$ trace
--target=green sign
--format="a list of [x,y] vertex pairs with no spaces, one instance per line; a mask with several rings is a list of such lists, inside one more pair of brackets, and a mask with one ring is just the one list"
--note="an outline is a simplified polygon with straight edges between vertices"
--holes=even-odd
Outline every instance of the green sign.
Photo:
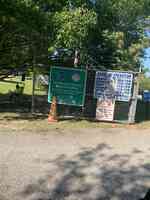
[[62,104],[78,106],[83,106],[84,104],[85,95],[86,85],[87,74],[86,70],[80,69],[67,68],[59,67],[52,67],[50,73],[50,82],[49,87],[48,102],[52,103],[52,97],[55,96],[56,96],[58,104]]

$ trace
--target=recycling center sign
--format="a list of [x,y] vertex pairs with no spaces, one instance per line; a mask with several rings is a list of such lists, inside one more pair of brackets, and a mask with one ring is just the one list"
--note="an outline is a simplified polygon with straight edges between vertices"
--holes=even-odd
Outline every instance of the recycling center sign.
[[80,69],[67,68],[59,67],[52,67],[50,71],[49,94],[48,92],[48,102],[52,103],[52,99],[55,95],[58,104],[72,105],[77,106],[83,106],[84,104],[86,88],[86,84],[87,74],[86,70]]

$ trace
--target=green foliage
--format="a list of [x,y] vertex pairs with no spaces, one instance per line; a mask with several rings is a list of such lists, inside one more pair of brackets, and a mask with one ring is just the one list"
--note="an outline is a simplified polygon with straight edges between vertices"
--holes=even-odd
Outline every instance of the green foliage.
[[140,91],[146,90],[150,90],[150,78],[143,75],[142,75],[140,79]]
[[145,29],[149,27],[149,20],[150,0],[94,0],[40,0],[0,0],[0,69],[17,68],[25,64],[32,65],[34,56],[37,64],[47,64],[48,60],[47,57],[48,49],[52,50],[56,48],[80,49],[81,55],[81,64],[91,63],[93,65],[111,69],[124,69],[137,70],[140,63],[139,58],[143,57],[143,49],[150,44],[144,33]]
[[40,54],[41,56],[41,51],[48,51],[42,47],[45,45],[43,44],[46,40],[47,30],[47,20],[46,15],[42,12],[40,10],[37,6],[33,4],[29,1],[22,0],[2,0],[0,7],[0,17],[1,15],[0,22],[1,26],[0,27],[0,66],[4,68],[16,68],[26,63],[32,65],[33,53],[34,55],[36,50],[36,54],[37,58]]
[[96,13],[93,11],[85,8],[80,7],[76,9],[71,11],[65,10],[61,12],[56,12],[56,13],[53,19],[54,21],[56,38],[55,42],[55,46],[57,46],[65,48],[74,48],[72,49],[79,48],[84,48],[85,44],[88,39],[88,35],[89,29],[94,27],[96,24]]
[[120,65],[124,69],[129,69],[136,70],[139,66],[139,57],[143,55],[143,49],[147,44],[147,40],[144,35],[145,26],[144,25],[144,20],[147,15],[146,14],[150,6],[147,0],[104,0],[97,0],[95,8],[98,16],[99,38],[101,38],[96,40],[101,42],[101,49],[98,53],[103,56],[98,62],[103,63],[104,66],[114,68],[120,69]]
[[74,49],[76,48],[80,48],[83,63],[90,62],[98,66],[102,66],[106,68],[115,69],[125,69],[136,70],[139,68],[140,62],[139,58],[143,56],[143,49],[149,44],[149,40],[146,38],[144,33],[145,29],[145,19],[148,15],[148,11],[150,7],[150,3],[146,0],[97,0],[93,4],[92,1],[84,0],[83,1],[79,0],[72,1],[70,0],[70,7],[68,7],[68,2],[62,9],[55,13],[52,21],[54,26],[54,34],[52,46],[50,46],[50,49],[62,47]]

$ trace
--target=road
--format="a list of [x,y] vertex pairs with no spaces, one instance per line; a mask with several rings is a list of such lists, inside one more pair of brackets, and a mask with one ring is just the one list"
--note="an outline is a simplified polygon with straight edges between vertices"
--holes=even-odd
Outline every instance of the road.
[[150,131],[147,129],[143,129],[105,128],[81,128],[70,131],[57,129],[47,133],[46,132],[42,133],[28,132],[23,131],[19,132],[15,131],[0,131],[0,200],[137,200],[145,194],[148,188],[150,188]]

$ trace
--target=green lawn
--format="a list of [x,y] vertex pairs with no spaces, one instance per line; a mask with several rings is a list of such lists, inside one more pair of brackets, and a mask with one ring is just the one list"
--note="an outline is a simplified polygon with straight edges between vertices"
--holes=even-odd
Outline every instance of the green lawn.
[[[29,113],[11,113],[7,112],[9,113],[0,113],[0,121],[1,121],[0,125],[0,129],[19,130],[31,131],[42,132],[53,130],[53,129],[68,130],[87,128],[112,128],[113,123],[91,122],[87,120],[78,120],[74,119],[66,120],[60,119],[58,122],[54,123],[49,123],[46,115],[32,115]],[[124,125],[121,125],[119,124],[115,126],[117,128],[124,127]]]
[[[21,82],[21,77],[17,77],[13,78],[10,78],[5,80],[12,81],[12,83],[6,82],[0,82],[0,94],[6,94],[10,92],[8,91],[15,91],[16,86],[16,82],[22,83]],[[32,80],[27,80],[25,81],[25,85],[24,92],[22,93],[29,95],[33,94],[32,93]],[[35,93],[39,95],[41,95],[45,94],[45,91],[40,90],[36,90],[36,92]]]
[[135,129],[149,129],[150,127],[150,121],[140,123],[132,125],[124,124],[107,123],[101,122],[91,122],[87,120],[77,120],[73,119],[67,120],[60,119],[58,122],[54,123],[49,123],[47,119],[47,116],[39,115],[32,115],[29,113],[0,113],[0,122],[1,120],[0,126],[0,130],[5,129],[12,130],[10,129],[17,130],[34,131],[42,133],[43,132],[44,134],[46,130],[48,133],[48,131],[56,129],[63,130],[69,130],[87,128],[116,128]]
[[15,84],[3,82],[0,82],[0,94],[6,94],[10,91],[14,91],[15,89]]

